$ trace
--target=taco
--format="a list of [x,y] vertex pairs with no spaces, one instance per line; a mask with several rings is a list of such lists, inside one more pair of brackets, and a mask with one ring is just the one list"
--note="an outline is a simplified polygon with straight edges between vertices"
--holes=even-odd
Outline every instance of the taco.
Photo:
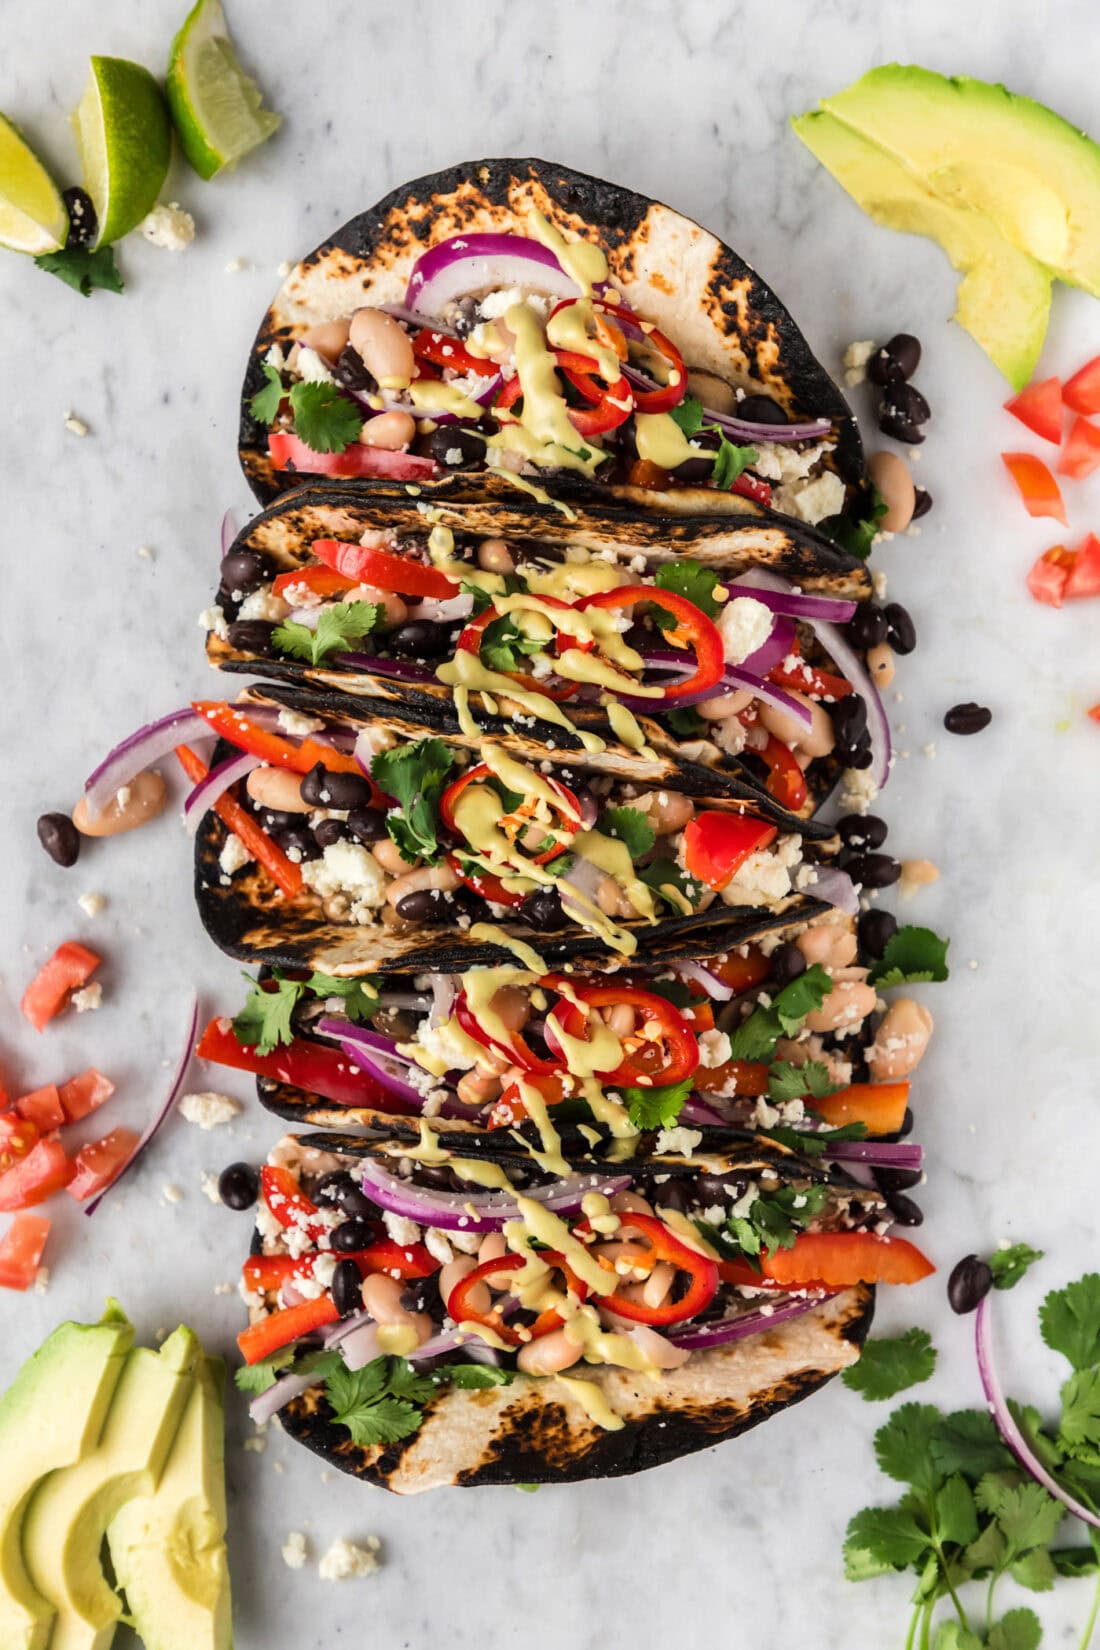
[[856,908],[852,880],[825,860],[821,829],[752,803],[721,797],[694,799],[685,788],[650,787],[541,752],[516,754],[511,741],[484,740],[474,749],[382,716],[356,736],[354,754],[321,740],[322,718],[297,719],[298,741],[260,726],[250,703],[196,705],[207,724],[238,745],[215,754],[216,772],[243,782],[255,824],[269,833],[295,873],[294,886],[276,885],[266,860],[255,862],[219,813],[208,812],[197,829],[196,892],[202,921],[221,949],[252,962],[355,978],[379,970],[453,972],[530,953],[532,942],[549,966],[580,958],[610,961],[697,954],[821,912],[830,902]]
[[264,1165],[257,1235],[241,1279],[252,1322],[238,1339],[246,1361],[280,1373],[251,1406],[257,1421],[281,1412],[282,1427],[337,1468],[402,1494],[450,1485],[568,1482],[637,1472],[732,1437],[815,1390],[855,1359],[870,1322],[875,1282],[916,1282],[933,1269],[915,1245],[888,1233],[889,1218],[878,1192],[773,1143],[730,1134],[710,1152],[680,1130],[646,1137],[625,1161],[589,1153],[564,1162],[439,1132],[422,1121],[418,1143],[381,1136],[367,1141],[343,1134],[285,1138]]
[[669,512],[738,512],[768,519],[774,511],[869,541],[857,525],[868,509],[859,431],[840,393],[773,292],[739,256],[695,223],[660,203],[556,164],[528,159],[470,162],[404,185],[339,230],[293,269],[262,322],[244,379],[240,457],[250,485],[263,503],[303,479],[324,476],[394,491],[409,485],[426,497],[469,494],[463,475],[478,477],[477,495],[516,488],[537,496],[623,498]]
[[324,690],[333,710],[369,721],[380,704],[473,738],[504,731],[605,757],[607,765],[653,780],[658,761],[689,759],[756,792],[765,788],[793,812],[810,813],[846,766],[863,772],[869,794],[883,786],[889,762],[885,714],[852,621],[866,629],[871,585],[863,565],[795,526],[702,517],[663,518],[628,509],[580,508],[564,518],[513,506],[473,504],[423,511],[413,502],[304,491],[279,502],[246,527],[225,555],[217,601],[203,615],[213,665]]

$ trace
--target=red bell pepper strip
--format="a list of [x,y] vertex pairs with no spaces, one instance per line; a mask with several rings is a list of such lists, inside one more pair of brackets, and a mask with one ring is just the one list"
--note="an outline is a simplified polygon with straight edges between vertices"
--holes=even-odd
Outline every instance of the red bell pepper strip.
[[495,1053],[504,1056],[525,1071],[538,1076],[549,1076],[560,1070],[560,1062],[547,1060],[535,1054],[518,1031],[511,1034],[511,1042],[503,1042],[491,1036],[481,1025],[470,1009],[466,995],[463,990],[457,997],[454,1010],[460,1026],[473,1040]]
[[902,1128],[908,1103],[910,1088],[909,1081],[879,1083],[858,1083],[810,1102],[813,1111],[830,1127],[842,1127],[852,1123],[864,1123],[869,1135],[885,1135],[897,1133]]
[[49,1219],[31,1214],[19,1213],[0,1242],[0,1287],[21,1291],[25,1291],[35,1282],[51,1227]]
[[294,434],[273,430],[268,436],[268,449],[273,468],[277,471],[292,469],[297,472],[342,478],[379,477],[403,481],[420,481],[433,479],[441,473],[434,460],[410,453],[376,448],[355,441],[341,453],[321,453],[310,448]]
[[742,1060],[730,1060],[716,1067],[701,1067],[694,1077],[694,1086],[702,1092],[722,1093],[728,1089],[731,1096],[754,1098],[766,1095],[768,1091],[769,1069],[767,1063]]
[[261,1193],[264,1203],[271,1214],[285,1230],[294,1230],[306,1233],[315,1244],[327,1228],[317,1219],[320,1212],[317,1206],[302,1192],[297,1178],[286,1168],[278,1165],[264,1164],[260,1172]]
[[604,433],[625,423],[635,409],[635,399],[631,384],[623,375],[608,386],[597,375],[597,362],[575,352],[556,349],[555,354],[558,369],[589,405],[582,407],[569,407],[568,416],[575,429],[584,437]]
[[1025,507],[1031,517],[1052,517],[1066,526],[1067,518],[1059,487],[1047,465],[1033,454],[1023,452],[1001,453],[1002,460],[1018,490]]
[[215,1016],[206,1027],[196,1049],[199,1058],[304,1090],[339,1105],[388,1108],[386,1093],[367,1073],[354,1070],[348,1056],[335,1046],[301,1038],[266,1055],[258,1055],[254,1047],[245,1046],[236,1038],[229,1020]]
[[[302,868],[286,857],[279,845],[264,829],[259,820],[226,791],[214,804],[214,813],[244,844],[253,858],[261,865],[275,884],[290,899],[302,892]],[[196,785],[211,772],[204,761],[187,745],[176,745],[176,758],[187,777]]]
[[624,1216],[624,1223],[631,1229],[637,1229],[648,1241],[654,1263],[664,1261],[689,1275],[688,1288],[674,1301],[668,1294],[660,1306],[649,1306],[642,1301],[625,1298],[618,1292],[603,1300],[610,1312],[631,1321],[657,1326],[665,1326],[689,1320],[705,1310],[716,1295],[720,1279],[718,1265],[714,1260],[691,1248],[676,1236],[655,1216],[631,1212]]
[[494,874],[477,868],[464,866],[458,855],[451,852],[447,857],[448,863],[463,885],[470,889],[480,897],[496,904],[512,907],[522,905],[525,895],[506,889],[501,879]]
[[74,1172],[74,1166],[59,1143],[53,1139],[43,1139],[33,1146],[29,1153],[0,1176],[0,1210],[8,1211],[25,1209],[41,1202],[69,1184]]
[[[18,1116],[33,1125],[39,1134],[47,1134],[61,1127],[67,1120],[57,1086],[50,1084],[16,1099],[14,1109]],[[0,1138],[2,1138],[4,1118],[0,1116]]]
[[744,724],[752,728],[752,736],[747,748],[748,753],[760,759],[769,772],[765,785],[766,791],[791,812],[797,812],[806,802],[808,789],[804,774],[791,749],[774,735],[765,731],[760,723],[756,721],[751,709],[740,717]]
[[[458,1282],[449,1294],[446,1304],[448,1315],[458,1323],[473,1322],[489,1328],[510,1345],[520,1346],[529,1339],[534,1340],[560,1327],[564,1321],[557,1311],[549,1308],[540,1313],[528,1333],[522,1334],[502,1317],[499,1307],[492,1307],[488,1313],[478,1313],[470,1304],[470,1297],[475,1288],[489,1278],[503,1272],[517,1272],[524,1262],[516,1254],[504,1254],[482,1263]],[[561,1253],[553,1250],[540,1250],[537,1259],[563,1272],[569,1290],[582,1303],[587,1297],[587,1287],[574,1273]]]
[[737,477],[728,490],[732,493],[750,498],[765,507],[770,507],[772,500],[772,490],[771,485],[747,470]]
[[0,1177],[30,1154],[40,1138],[42,1131],[34,1117],[27,1117],[17,1110],[0,1113]]
[[114,1181],[132,1157],[139,1142],[139,1136],[132,1130],[117,1127],[102,1138],[82,1147],[74,1160],[72,1177],[65,1188],[76,1201],[84,1201],[102,1191]]
[[1004,403],[1005,409],[1040,437],[1057,445],[1061,439],[1063,408],[1063,394],[1061,380],[1055,376],[1039,382],[1030,384],[1015,397]]
[[1089,361],[1064,384],[1062,391],[1062,399],[1065,405],[1077,413],[1088,415],[1100,412],[1100,355]]
[[1059,474],[1067,475],[1074,479],[1085,479],[1100,465],[1100,428],[1083,417],[1077,417],[1072,425],[1056,467]]
[[[514,1127],[528,1118],[529,1114],[522,1098],[519,1083],[512,1082],[507,1085],[494,1105],[488,1123],[488,1130]],[[555,1073],[545,1076],[527,1075],[524,1081],[539,1093],[547,1106],[556,1105],[572,1092],[573,1084],[567,1073]]]
[[777,1283],[794,1287],[818,1281],[832,1288],[847,1287],[859,1283],[913,1284],[932,1274],[935,1268],[919,1249],[908,1240],[864,1231],[846,1232],[807,1232],[797,1236],[792,1248],[775,1250],[760,1256],[763,1276]]
[[339,1313],[330,1295],[323,1295],[315,1299],[303,1301],[297,1305],[272,1313],[249,1327],[238,1336],[238,1345],[247,1364],[254,1364],[303,1336],[338,1320]]
[[706,959],[702,965],[725,985],[731,988],[737,996],[768,979],[772,971],[771,961],[757,946],[749,946],[743,956],[738,950],[719,957]]
[[[413,1280],[430,1276],[440,1269],[440,1262],[432,1256],[422,1244],[402,1246],[389,1239],[380,1240],[364,1250],[341,1254],[340,1259],[354,1260],[364,1277],[378,1271],[403,1280]],[[249,1256],[242,1268],[242,1279],[249,1290],[273,1291],[295,1276],[312,1277],[314,1256],[306,1255],[295,1257],[288,1254]]]
[[1076,559],[1076,552],[1057,544],[1038,557],[1027,575],[1027,588],[1038,603],[1059,607],[1063,604],[1069,576]]
[[624,984],[601,986],[581,983],[553,974],[543,982],[547,988],[569,993],[578,1003],[563,995],[546,1020],[550,1038],[558,1027],[570,1037],[587,1039],[590,1011],[622,1004],[635,1009],[636,1030],[620,1039],[624,1059],[613,1070],[598,1074],[607,1082],[623,1084],[669,1084],[679,1082],[696,1071],[700,1058],[697,1036],[678,1010],[666,999],[657,994]]
[[788,668],[786,658],[768,673],[767,680],[775,684],[815,699],[839,700],[851,694],[854,690],[851,683],[845,678],[816,668],[801,660],[799,645],[796,640],[792,645],[790,653],[798,658],[798,663]]
[[79,1121],[104,1104],[115,1092],[115,1086],[112,1081],[93,1067],[78,1075],[58,1087],[58,1092],[66,1124]]
[[491,376],[497,371],[493,361],[474,356],[464,346],[460,340],[430,329],[424,328],[413,338],[413,352],[418,361],[426,361],[445,369],[451,370],[460,375]]
[[221,701],[194,701],[192,707],[222,739],[270,764],[304,775],[319,763],[330,771],[353,773],[362,777],[362,772],[353,755],[308,737],[296,743],[251,721],[240,706]]
[[444,573],[409,556],[400,555],[371,546],[330,539],[317,539],[312,544],[313,553],[328,567],[359,583],[399,594],[439,599],[447,599],[460,593],[458,584]]
[[1091,719],[1100,723],[1100,703],[1090,707],[1086,714]]
[[[440,800],[440,818],[446,828],[457,835],[462,835],[455,818],[455,808],[463,792],[473,782],[492,781],[495,776],[488,764],[479,764],[466,770],[460,778],[447,787]],[[560,816],[557,828],[572,837],[580,828],[580,805],[574,793],[567,787],[551,779],[549,783],[558,794],[557,810]],[[503,812],[499,825],[512,844],[530,825],[535,799],[528,796],[512,813]],[[565,851],[567,844],[553,840],[547,850],[527,856],[534,865],[547,863]]]
[[652,391],[633,390],[635,408],[640,412],[650,414],[667,412],[682,402],[687,392],[687,371],[680,351],[666,336],[650,323],[643,321],[625,306],[597,299],[594,306],[597,314],[609,314],[641,327],[646,337],[646,342],[666,360],[669,368],[666,385]]
[[723,639],[715,624],[692,603],[680,595],[654,586],[627,585],[586,597],[577,604],[581,609],[595,608],[630,611],[638,605],[650,605],[662,609],[676,620],[676,628],[666,639],[674,646],[680,645],[680,637],[695,651],[697,668],[690,676],[664,689],[663,698],[670,701],[716,687],[724,675],[725,663]]
[[21,1010],[25,1018],[40,1032],[64,1007],[72,992],[83,986],[99,966],[102,959],[82,943],[64,942],[43,966],[24,992],[21,1002]]
[[273,583],[273,594],[285,598],[288,589],[304,587],[317,597],[328,598],[345,595],[349,590],[356,588],[358,581],[328,566],[312,564],[280,574]]
[[750,815],[705,810],[694,815],[685,828],[683,856],[685,868],[694,877],[715,889],[724,888],[752,853],[769,845],[777,835],[777,827]]

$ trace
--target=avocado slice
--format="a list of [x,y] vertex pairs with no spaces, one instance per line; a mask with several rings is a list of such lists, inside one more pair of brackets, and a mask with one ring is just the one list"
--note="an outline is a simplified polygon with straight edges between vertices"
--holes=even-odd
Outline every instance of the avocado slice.
[[133,1328],[112,1302],[102,1323],[93,1326],[66,1322],[57,1328],[22,1368],[0,1402],[0,1644],[7,1650],[45,1650],[55,1606],[38,1590],[26,1568],[21,1544],[27,1503],[42,1479],[58,1469],[70,1469],[95,1450],[133,1339]]
[[48,1650],[104,1650],[112,1641],[121,1611],[120,1601],[103,1573],[101,1555],[106,1529],[125,1502],[136,1495],[151,1495],[160,1477],[194,1384],[192,1374],[199,1348],[192,1330],[180,1327],[170,1336],[158,1353],[145,1349],[132,1350],[126,1359],[98,1444],[75,1464],[51,1474],[31,1498],[23,1525],[23,1555],[32,1580],[57,1611]]
[[796,118],[792,124],[801,139],[855,200],[877,222],[897,230],[925,235],[937,241],[963,276],[958,288],[955,319],[970,333],[1017,390],[1031,379],[1041,351],[1049,317],[1052,278],[1046,269],[1004,238],[992,220],[979,210],[942,199],[880,147],[827,112],[818,111]]
[[200,1360],[193,1390],[158,1487],[151,1496],[131,1499],[108,1527],[108,1544],[116,1578],[125,1593],[130,1617],[147,1650],[232,1650],[230,1588],[225,1545],[226,1515],[224,1472],[224,1365],[219,1359]]
[[875,68],[839,95],[822,100],[825,110],[888,152],[945,202],[982,211],[1014,246],[1048,267],[1062,280],[1100,297],[1100,146],[1047,107],[998,85],[966,77],[948,78],[917,66],[894,64]]

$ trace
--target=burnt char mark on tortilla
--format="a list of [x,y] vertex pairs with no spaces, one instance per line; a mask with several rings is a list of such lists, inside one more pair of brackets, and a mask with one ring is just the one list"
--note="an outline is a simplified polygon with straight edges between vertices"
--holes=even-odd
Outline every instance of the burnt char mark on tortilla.
[[[678,339],[689,364],[752,380],[778,400],[790,416],[831,417],[837,433],[836,467],[846,481],[862,487],[864,472],[859,431],[844,399],[775,293],[734,250],[712,239],[681,214],[632,190],[551,162],[528,158],[469,161],[399,186],[376,205],[353,218],[299,264],[265,316],[253,347],[244,381],[239,446],[244,473],[261,502],[292,485],[294,477],[273,472],[266,452],[266,430],[252,418],[248,404],[263,382],[262,359],[273,342],[289,344],[308,322],[352,309],[357,301],[401,301],[415,258],[433,242],[464,231],[501,230],[524,233],[526,213],[535,205],[570,237],[593,231],[609,255],[612,281],[640,308],[647,297],[649,316]],[[689,488],[665,495],[674,509]]]

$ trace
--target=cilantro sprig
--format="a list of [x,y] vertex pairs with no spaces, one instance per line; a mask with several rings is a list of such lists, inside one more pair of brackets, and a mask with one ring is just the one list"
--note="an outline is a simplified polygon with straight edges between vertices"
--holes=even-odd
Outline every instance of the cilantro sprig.
[[625,806],[605,809],[599,822],[602,833],[623,842],[632,859],[636,861],[652,848],[656,841],[656,833],[643,812],[636,808]]
[[738,446],[730,442],[719,424],[705,422],[703,404],[695,397],[688,395],[669,413],[688,439],[702,430],[718,434],[719,442],[711,478],[713,486],[720,490],[728,490],[746,468],[756,461],[759,455],[755,448]]
[[397,801],[398,808],[387,813],[387,830],[403,858],[411,862],[419,858],[432,859],[438,854],[439,803],[455,760],[445,743],[437,738],[428,738],[411,745],[399,745],[375,756],[371,765],[372,778],[383,792]]
[[355,1444],[365,1446],[394,1443],[418,1430],[424,1419],[423,1408],[446,1384],[469,1390],[507,1384],[516,1377],[512,1371],[500,1367],[455,1364],[441,1366],[427,1374],[419,1374],[405,1358],[379,1357],[358,1371],[349,1371],[341,1362],[326,1376],[324,1393],[336,1424],[346,1428]]
[[911,1387],[929,1380],[935,1369],[937,1354],[929,1334],[921,1328],[913,1327],[897,1337],[869,1339],[864,1346],[858,1362],[843,1372],[842,1378],[844,1385],[871,1401],[888,1399]]
[[649,1088],[625,1087],[620,1095],[627,1106],[630,1123],[640,1131],[668,1128],[675,1124],[694,1085],[690,1077],[675,1084],[654,1086]]
[[306,982],[286,979],[280,970],[275,969],[270,979],[262,982],[247,974],[242,976],[251,985],[245,1005],[232,1022],[234,1034],[242,1045],[254,1049],[259,1056],[267,1056],[279,1046],[292,1043],[294,1036],[291,1021],[294,1009],[306,990]]
[[276,421],[283,398],[289,399],[296,435],[314,451],[325,453],[341,453],[356,440],[362,429],[364,420],[355,406],[337,385],[328,382],[298,381],[287,391],[280,373],[272,364],[264,362],[263,367],[265,383],[251,398],[249,405],[253,418],[269,427]]
[[382,624],[385,614],[384,604],[364,601],[334,603],[321,609],[315,629],[291,620],[285,620],[276,627],[272,637],[274,644],[284,652],[318,667],[331,653],[348,651],[350,646],[375,630]]
[[820,523],[818,527],[855,558],[864,560],[869,556],[875,540],[881,530],[880,521],[887,511],[887,504],[878,489],[870,484],[871,502],[869,514],[854,521],[844,514],[833,515]]
[[684,900],[690,909],[695,910],[704,892],[704,885],[670,859],[660,859],[637,869],[639,879],[678,914],[684,913]]
[[766,1004],[759,1004],[752,1012],[730,1035],[731,1059],[757,1062],[771,1059],[780,1037],[792,1037],[801,1029],[807,1015],[819,1009],[833,986],[833,980],[821,965],[814,964],[785,986]]
[[124,289],[124,282],[115,262],[113,246],[107,245],[92,251],[86,247],[73,247],[35,257],[34,261],[37,267],[55,276],[85,297],[97,289],[121,294]]
[[942,982],[948,978],[947,952],[950,941],[939,938],[932,929],[908,924],[896,930],[887,943],[882,957],[874,966],[869,977],[870,983],[885,989],[909,983]]
[[718,574],[715,570],[691,558],[682,558],[659,565],[653,581],[656,586],[681,596],[690,601],[712,620],[720,610],[721,604],[715,597],[714,592],[719,582]]

